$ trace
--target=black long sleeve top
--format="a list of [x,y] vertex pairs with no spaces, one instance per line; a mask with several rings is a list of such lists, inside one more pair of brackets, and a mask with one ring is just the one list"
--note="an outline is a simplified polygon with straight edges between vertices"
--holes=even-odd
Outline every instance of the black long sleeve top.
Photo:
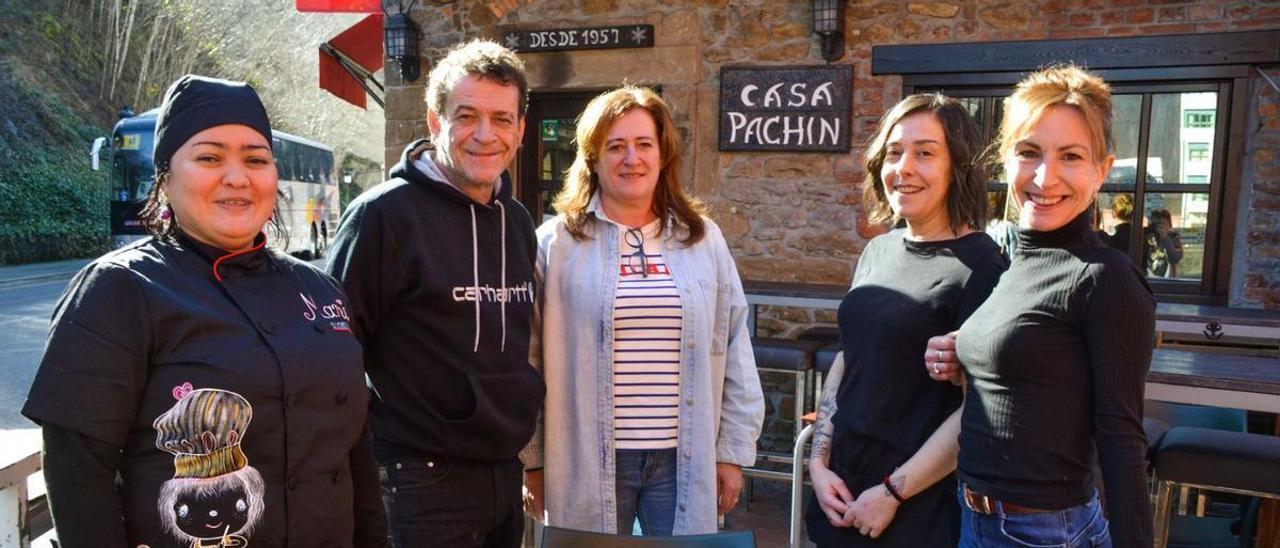
[[1055,510],[1083,504],[1092,496],[1095,455],[1103,476],[1111,533],[1116,546],[1151,546],[1152,530],[1145,483],[1145,438],[1141,423],[1144,387],[1152,353],[1155,300],[1144,278],[1123,253],[1108,247],[1090,229],[1087,214],[1052,232],[1019,231],[1020,246],[1009,268],[986,302],[961,326],[957,341],[957,353],[968,375],[968,394],[963,415],[958,470],[959,478],[979,492],[1020,505]]

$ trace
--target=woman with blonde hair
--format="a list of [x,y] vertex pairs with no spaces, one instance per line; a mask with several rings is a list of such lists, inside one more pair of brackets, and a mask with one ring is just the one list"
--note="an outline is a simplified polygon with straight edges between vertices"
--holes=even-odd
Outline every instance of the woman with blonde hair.
[[[1111,97],[1108,85],[1095,75],[1072,65],[1041,70],[1026,77],[1006,101],[998,148],[1019,213],[1019,249],[989,299],[962,325],[956,336],[934,337],[925,355],[926,367],[937,380],[951,377],[962,363],[969,387],[962,417],[958,466],[962,509],[960,546],[1151,546],[1151,517],[1147,499],[1145,453],[1147,446],[1141,423],[1144,385],[1152,350],[1155,301],[1144,277],[1122,252],[1109,247],[1093,232],[1090,211],[1115,158],[1111,154]],[[1105,518],[1095,487],[1094,462],[1100,467],[1106,495]]]
[[746,301],[738,274],[720,230],[695,199],[685,195],[681,183],[681,144],[667,104],[650,90],[627,85],[594,98],[577,121],[577,155],[555,204],[558,216],[539,227],[536,278],[541,288],[530,360],[545,374],[547,393],[540,429],[523,456],[526,464],[527,510],[540,519],[544,502],[549,526],[629,535],[637,517],[644,535],[715,533],[718,516],[735,506],[742,484],[741,467],[752,464],[765,408],[746,324]]

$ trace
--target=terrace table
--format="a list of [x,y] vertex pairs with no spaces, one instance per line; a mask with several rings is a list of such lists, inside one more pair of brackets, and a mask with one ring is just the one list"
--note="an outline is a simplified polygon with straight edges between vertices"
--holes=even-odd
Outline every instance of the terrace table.
[[1217,340],[1223,337],[1234,337],[1269,340],[1280,346],[1280,312],[1259,310],[1171,303],[1158,303],[1156,316],[1157,322],[1156,328],[1158,332],[1167,333],[1198,334],[1209,340]]
[[744,280],[743,284],[748,306],[748,325],[752,336],[756,336],[756,307],[762,305],[837,310],[849,287],[841,285],[756,281]]
[[[1155,348],[1146,388],[1147,399],[1280,413],[1280,359]],[[1224,336],[1268,340],[1280,345],[1280,312],[1169,303],[1158,303],[1156,313],[1157,332],[1169,333],[1198,334],[1209,340],[1215,340]],[[755,333],[755,307],[761,305],[827,309],[837,309],[848,288],[842,285],[744,281],[744,289],[751,308],[749,324]]]
[[1280,359],[1156,348],[1153,354],[1151,368],[1147,378],[1145,395],[1146,399],[1275,413],[1280,413]]

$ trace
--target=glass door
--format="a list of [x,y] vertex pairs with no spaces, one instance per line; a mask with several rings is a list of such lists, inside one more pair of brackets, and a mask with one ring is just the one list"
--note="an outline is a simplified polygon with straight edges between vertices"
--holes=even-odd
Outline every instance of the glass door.
[[526,126],[518,168],[519,176],[518,197],[528,210],[536,226],[556,215],[551,204],[563,185],[565,173],[572,163],[576,153],[574,138],[577,118],[586,105],[599,92],[542,92],[531,94],[530,104],[526,117]]

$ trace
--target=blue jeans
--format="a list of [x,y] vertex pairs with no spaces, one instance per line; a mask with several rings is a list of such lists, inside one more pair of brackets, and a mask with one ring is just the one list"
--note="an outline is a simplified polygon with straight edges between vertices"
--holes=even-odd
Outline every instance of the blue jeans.
[[615,488],[617,503],[617,534],[630,535],[633,531],[633,524],[638,518],[643,535],[668,536],[672,535],[674,524],[676,492],[676,449],[660,450],[616,450],[616,465]]
[[1080,505],[1060,510],[1027,514],[979,514],[965,504],[962,489],[959,495],[961,510],[960,548],[1021,547],[1066,548],[1112,548],[1106,517],[1102,513],[1100,503],[1096,491],[1090,501]]
[[493,462],[469,461],[422,455],[411,457],[405,456],[380,459],[379,472],[382,496],[388,519],[390,547],[398,548],[519,548],[522,539],[524,526],[522,504],[523,467],[518,459]]

